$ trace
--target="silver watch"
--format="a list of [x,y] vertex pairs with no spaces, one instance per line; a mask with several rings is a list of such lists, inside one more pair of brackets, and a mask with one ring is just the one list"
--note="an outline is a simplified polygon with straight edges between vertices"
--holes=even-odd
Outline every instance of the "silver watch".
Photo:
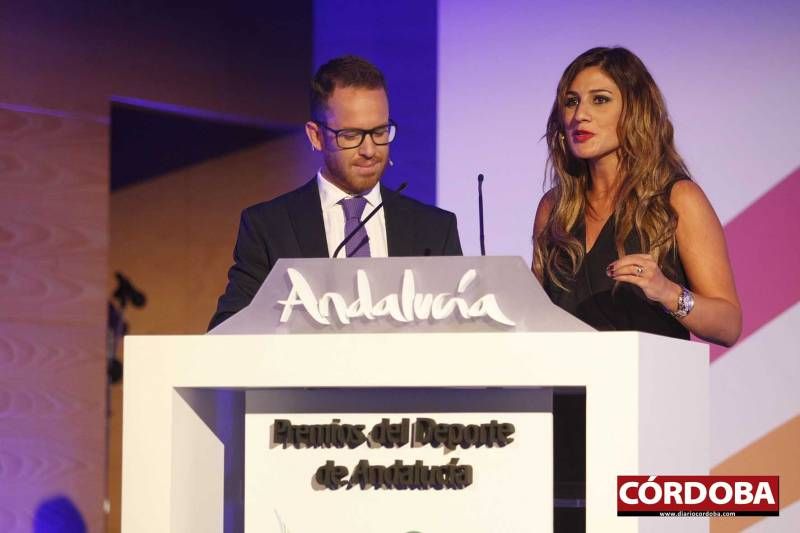
[[692,293],[685,287],[681,287],[681,292],[678,298],[677,308],[675,312],[670,312],[670,315],[676,318],[684,318],[691,312],[694,306],[694,298]]

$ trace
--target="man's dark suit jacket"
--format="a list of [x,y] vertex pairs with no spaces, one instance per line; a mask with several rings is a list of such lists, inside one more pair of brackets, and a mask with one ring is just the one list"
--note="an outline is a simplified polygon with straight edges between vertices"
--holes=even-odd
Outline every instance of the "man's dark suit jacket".
[[[315,178],[303,186],[270,201],[251,206],[243,211],[234,252],[234,265],[229,269],[227,289],[219,299],[217,309],[209,325],[210,330],[248,305],[279,258],[320,258],[329,257],[318,186]],[[389,200],[383,206],[384,211],[389,257],[462,255],[455,214],[403,196],[391,197],[392,192],[381,185],[382,198]]]

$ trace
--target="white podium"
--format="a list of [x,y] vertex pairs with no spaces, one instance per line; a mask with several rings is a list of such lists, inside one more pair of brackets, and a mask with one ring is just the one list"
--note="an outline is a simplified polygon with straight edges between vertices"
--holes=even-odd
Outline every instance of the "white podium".
[[[377,260],[297,260],[278,263],[251,306],[206,336],[127,337],[123,437],[122,532],[160,532],[307,531],[303,525],[333,499],[340,514],[326,521],[326,531],[447,531],[462,518],[481,525],[464,531],[539,531],[552,529],[552,449],[541,444],[552,437],[551,422],[546,418],[551,390],[563,387],[586,391],[586,531],[606,532],[708,531],[708,520],[616,517],[616,475],[707,474],[709,465],[708,354],[705,345],[633,332],[595,332],[554,310],[520,258],[411,258]],[[246,417],[265,415],[324,423],[336,415],[371,424],[385,418],[424,416],[467,423],[498,418],[520,421],[515,443],[501,449],[436,451],[442,464],[455,456],[475,458],[475,483],[461,491],[319,490],[310,479],[321,462],[316,456],[295,473],[275,469],[278,484],[300,479],[309,495],[276,505],[261,498],[281,491],[261,490],[272,470],[254,467],[261,454],[285,453],[289,464],[305,452],[267,445],[269,430],[248,435]],[[338,289],[354,314],[376,311],[387,316],[357,317],[342,325],[330,304],[328,326],[311,319],[301,304],[281,323],[296,278],[288,269],[301,273],[318,298],[318,283]],[[450,316],[421,320],[407,306],[409,294],[399,281],[409,269],[413,274],[416,294],[451,292],[464,298],[466,307],[455,305]],[[514,471],[499,473],[508,484],[486,489],[493,460],[504,469],[513,463],[500,460],[528,442],[538,451],[530,457],[533,475],[514,481]],[[388,307],[367,309],[354,303],[359,293],[356,270],[366,270],[376,302],[395,290],[404,323],[392,317]],[[466,318],[458,312],[491,294],[508,324],[481,316]],[[480,489],[489,491],[450,519],[436,519],[436,508],[458,509],[458,499]],[[372,507],[397,512],[380,523],[358,521]],[[431,450],[409,447],[388,452],[412,459]],[[472,269],[472,280],[464,291],[454,287]],[[246,452],[246,442],[263,442],[263,451]],[[379,451],[367,447],[353,452],[366,458]],[[519,469],[526,468],[524,452],[512,459]],[[259,328],[276,330],[273,334],[255,333]],[[416,508],[425,522],[413,521]],[[529,514],[528,522],[513,513]],[[361,504],[362,493],[373,499]]]

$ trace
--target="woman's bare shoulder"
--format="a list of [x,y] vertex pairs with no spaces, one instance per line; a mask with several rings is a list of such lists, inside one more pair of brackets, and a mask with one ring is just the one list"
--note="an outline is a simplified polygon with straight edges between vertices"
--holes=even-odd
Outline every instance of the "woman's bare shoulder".
[[555,189],[549,189],[543,196],[539,202],[536,212],[534,222],[534,232],[533,230],[534,237],[540,234],[550,216],[555,203]]

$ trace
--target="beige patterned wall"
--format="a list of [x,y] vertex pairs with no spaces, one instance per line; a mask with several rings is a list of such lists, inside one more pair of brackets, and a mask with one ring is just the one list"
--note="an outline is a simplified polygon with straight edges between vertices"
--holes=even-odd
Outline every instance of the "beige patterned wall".
[[30,533],[36,514],[73,505],[90,531],[102,531],[104,519],[102,507],[105,443],[105,302],[108,210],[108,127],[102,120],[32,109],[0,109],[0,531],[7,533]]
[[[122,393],[118,386],[112,390],[110,470],[106,481],[106,301],[109,294],[109,110],[112,97],[146,100],[242,117],[245,121],[300,124],[305,116],[305,86],[310,68],[310,20],[303,26],[309,3],[256,3],[246,6],[220,4],[212,9],[193,9],[149,0],[134,3],[10,1],[3,3],[0,30],[0,282],[0,533],[34,532],[38,511],[51,525],[67,519],[91,532],[118,530],[119,445],[120,413],[115,407]],[[159,237],[177,246],[153,250],[147,259],[112,265],[110,269],[135,270],[131,278],[152,291],[150,308],[162,313],[153,323],[146,315],[131,316],[132,328],[147,332],[161,327],[176,332],[200,331],[212,306],[209,295],[193,301],[192,294],[210,295],[221,289],[233,234],[241,201],[264,199],[269,190],[263,170],[273,161],[258,150],[204,163],[216,170],[211,180],[200,167],[179,172],[170,192],[144,214],[135,209],[117,234],[137,246]],[[157,224],[177,212],[191,216],[170,236]],[[107,484],[111,489],[110,514],[106,517],[104,505]],[[297,176],[288,172],[275,179],[280,187]],[[197,270],[183,271],[185,266],[199,266],[205,277],[195,278]],[[152,277],[139,276],[138,267],[146,268]],[[122,251],[126,240],[112,246]],[[136,228],[151,232],[137,235]]]

